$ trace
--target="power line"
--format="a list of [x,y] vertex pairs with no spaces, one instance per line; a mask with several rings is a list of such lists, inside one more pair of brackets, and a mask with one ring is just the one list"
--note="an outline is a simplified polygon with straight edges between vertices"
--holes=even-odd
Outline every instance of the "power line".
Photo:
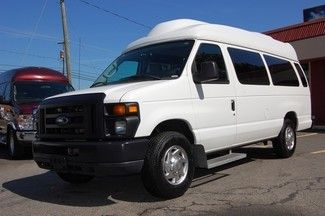
[[[0,26],[0,32],[10,34],[19,35],[27,37],[29,37],[33,35],[31,32],[27,31],[23,31],[6,27],[4,28]],[[58,39],[58,38],[53,36],[41,34],[36,34],[35,32],[34,37],[38,37],[36,38],[50,41],[57,41]]]
[[[29,49],[32,42],[34,38],[34,36],[38,28],[40,22],[43,16],[47,3],[48,0],[45,0],[44,3],[43,7],[42,7],[40,15],[34,27],[33,33],[32,34],[30,38],[29,39],[27,47],[24,49],[24,53],[28,52]],[[25,59],[25,55],[23,55],[21,62],[22,63],[23,63]]]
[[148,29],[152,29],[152,27],[145,24],[139,22],[127,17],[114,12],[106,9],[94,4],[84,0],[78,0],[80,1],[85,4],[86,4],[91,7],[98,9],[115,16],[121,19],[123,19],[129,22],[145,28]]
[[[97,79],[95,78],[91,78],[84,76],[81,75],[80,78],[78,74],[77,76],[77,74],[73,72],[72,75],[73,78],[78,79],[85,81],[93,82]],[[0,73],[2,73],[7,71],[9,70],[4,69],[0,69]]]
[[[0,49],[0,52],[4,52],[8,53],[21,55],[25,55],[33,57],[45,59],[49,59],[57,61],[59,61],[59,59],[54,57],[49,56],[39,55],[29,53],[25,53],[25,54],[22,52],[10,50]],[[96,69],[102,71],[103,71],[103,70],[97,67],[92,66],[87,64],[80,63],[81,66],[87,67],[92,69]],[[99,74],[95,72],[91,72],[87,71],[87,73],[97,75]],[[74,60],[73,62],[75,62]]]
[[[96,78],[97,80],[97,76],[94,76],[88,75],[88,71],[82,71],[81,69],[80,73],[81,77],[88,78],[86,79],[91,79],[93,82]],[[26,65],[22,65],[6,64],[1,64],[0,62],[0,67],[13,67],[17,68],[22,67],[29,67]],[[59,70],[59,67],[48,67],[56,70]],[[73,69],[73,73],[78,74],[79,72],[80,71],[74,70]],[[0,69],[1,70],[3,70],[6,71],[11,69]]]
[[40,55],[33,54],[20,52],[18,51],[14,51],[10,50],[0,49],[1,52],[5,52],[15,54],[24,55],[36,57],[38,58],[49,59],[57,60],[58,62],[58,59],[53,57]]
[[[15,29],[1,28],[1,25],[0,28],[0,32],[8,34],[18,35],[26,37],[30,37],[34,34],[30,33],[32,32],[22,31]],[[36,34],[35,32],[34,36],[34,40],[36,36],[37,39],[48,41],[52,41],[56,42],[61,40],[60,38],[48,35],[42,34]],[[95,45],[85,44],[84,42],[83,46],[86,47],[100,51],[105,52],[112,52],[109,50]],[[77,45],[78,43],[79,42],[73,41],[71,39],[71,43]]]

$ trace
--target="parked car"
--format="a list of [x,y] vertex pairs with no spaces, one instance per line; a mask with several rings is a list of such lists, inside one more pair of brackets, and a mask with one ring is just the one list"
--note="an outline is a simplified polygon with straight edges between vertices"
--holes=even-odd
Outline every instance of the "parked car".
[[33,114],[42,100],[47,97],[66,92],[69,92],[74,90],[72,86],[69,83],[66,77],[59,72],[48,68],[32,67],[24,67],[26,68],[13,69],[0,74],[0,143],[4,144],[8,147],[10,158],[18,158],[25,154],[24,153],[27,147],[31,153],[31,144],[35,137],[36,129],[33,123]]
[[[89,89],[67,93],[48,98],[41,103],[39,115],[38,139],[33,143],[34,159],[41,168],[53,170],[65,181],[73,183],[87,182],[95,176],[131,173],[141,173],[145,188],[153,195],[166,198],[178,197],[185,193],[192,181],[195,167],[211,168],[243,158],[245,154],[233,153],[231,149],[256,142],[272,140],[274,151],[278,156],[284,158],[292,156],[296,147],[296,131],[311,127],[311,115],[310,90],[294,49],[290,44],[277,41],[268,36],[235,28],[192,20],[174,20],[157,25],[148,35],[130,44],[122,54],[109,65]],[[213,157],[217,151],[218,157]]]

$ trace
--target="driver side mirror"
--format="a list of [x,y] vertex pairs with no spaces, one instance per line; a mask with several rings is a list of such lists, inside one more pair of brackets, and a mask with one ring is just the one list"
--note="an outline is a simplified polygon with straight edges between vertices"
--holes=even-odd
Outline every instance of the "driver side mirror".
[[220,76],[220,70],[216,62],[212,61],[205,61],[207,62],[202,62],[200,66],[201,70],[196,72],[194,79],[195,83],[204,83],[208,82],[215,81],[219,80]]

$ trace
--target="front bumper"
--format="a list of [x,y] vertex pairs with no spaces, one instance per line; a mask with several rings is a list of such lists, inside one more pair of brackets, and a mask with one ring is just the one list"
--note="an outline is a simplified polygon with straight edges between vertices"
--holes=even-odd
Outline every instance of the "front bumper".
[[29,143],[31,146],[31,144],[35,139],[36,131],[17,131],[16,134],[17,140],[20,142],[25,143]]
[[120,175],[139,173],[141,171],[148,144],[148,139],[143,138],[141,139],[119,140],[111,141],[71,141],[67,142],[51,141],[33,141],[33,153],[35,162],[42,168],[59,172],[65,172],[97,176]]

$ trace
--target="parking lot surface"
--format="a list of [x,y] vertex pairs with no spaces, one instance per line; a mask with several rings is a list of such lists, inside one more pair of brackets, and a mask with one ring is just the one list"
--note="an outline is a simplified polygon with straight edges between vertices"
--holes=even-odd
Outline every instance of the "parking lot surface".
[[198,169],[190,189],[182,197],[171,200],[163,200],[153,197],[146,192],[142,185],[140,176],[108,177],[95,179],[89,183],[82,185],[71,185],[60,180],[55,173],[38,168],[31,158],[16,161],[12,161],[7,158],[4,148],[0,148],[0,215],[139,215],[143,216],[150,215],[257,215],[325,215],[325,133],[320,132],[299,133],[297,149],[293,157],[288,159],[278,159],[272,152],[271,145],[265,146],[261,144],[246,147],[238,150],[248,154],[248,158],[240,161],[210,170]]

